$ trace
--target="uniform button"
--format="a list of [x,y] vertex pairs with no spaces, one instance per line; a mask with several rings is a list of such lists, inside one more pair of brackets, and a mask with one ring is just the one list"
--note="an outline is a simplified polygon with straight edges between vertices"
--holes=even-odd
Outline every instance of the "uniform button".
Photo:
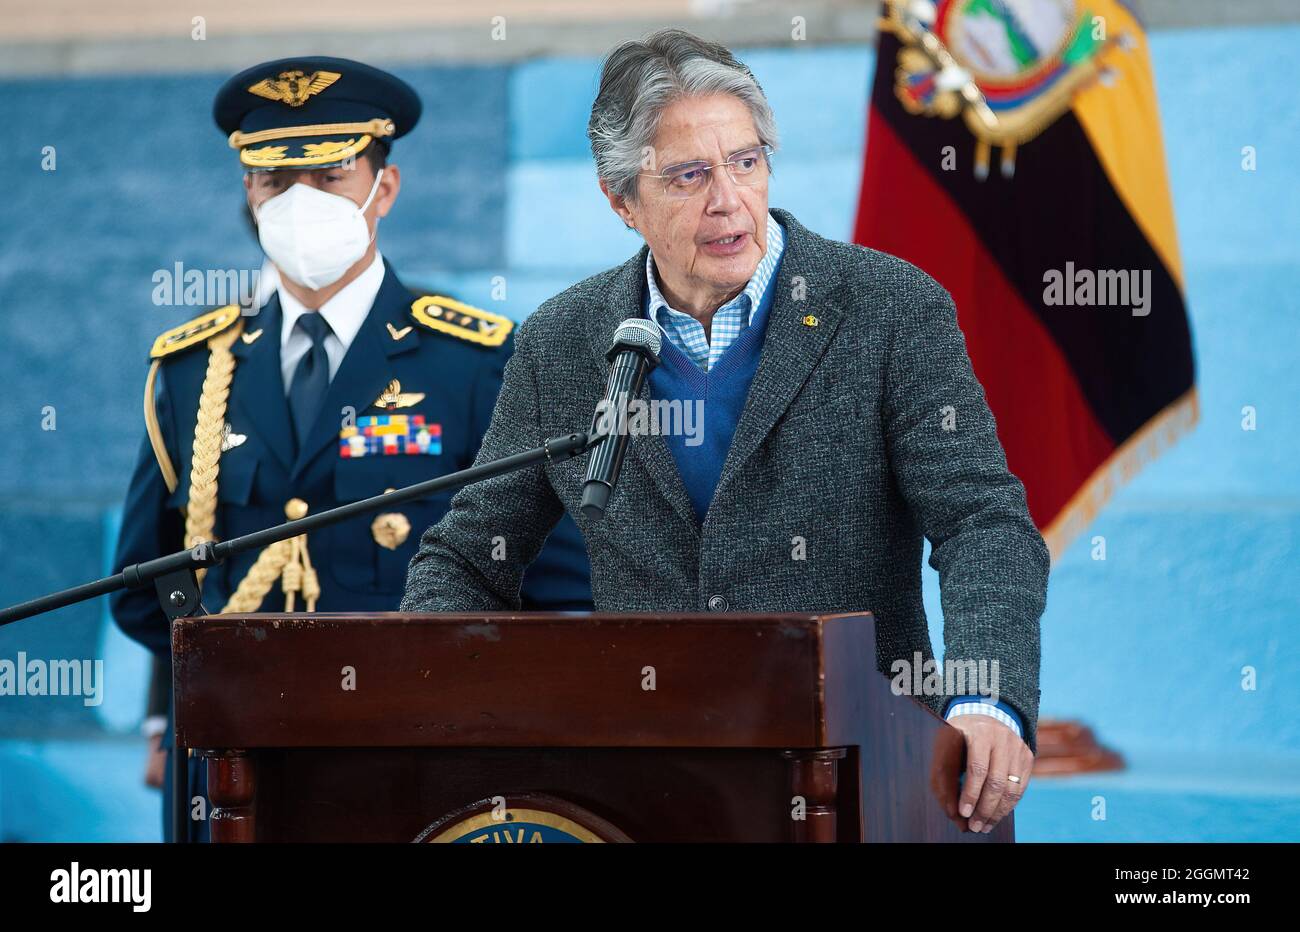
[[707,601],[707,607],[709,611],[724,612],[728,610],[729,604],[726,598],[720,595],[714,594]]

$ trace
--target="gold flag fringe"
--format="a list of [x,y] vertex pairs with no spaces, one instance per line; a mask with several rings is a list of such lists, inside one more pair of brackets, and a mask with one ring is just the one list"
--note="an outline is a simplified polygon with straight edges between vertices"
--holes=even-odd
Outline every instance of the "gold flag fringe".
[[1194,428],[1199,420],[1199,404],[1197,390],[1195,386],[1154,416],[1127,440],[1096,469],[1042,532],[1053,562],[1057,563],[1074,539],[1086,529],[1117,490]]

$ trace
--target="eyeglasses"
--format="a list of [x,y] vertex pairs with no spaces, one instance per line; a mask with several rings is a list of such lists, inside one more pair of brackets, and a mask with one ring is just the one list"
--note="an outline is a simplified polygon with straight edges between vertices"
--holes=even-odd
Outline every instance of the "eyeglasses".
[[665,196],[676,199],[689,198],[702,192],[709,187],[712,171],[720,166],[724,167],[735,184],[743,186],[757,185],[768,177],[772,147],[761,145],[735,154],[725,162],[712,164],[702,161],[691,161],[672,166],[659,173],[639,172],[642,176],[660,179]]

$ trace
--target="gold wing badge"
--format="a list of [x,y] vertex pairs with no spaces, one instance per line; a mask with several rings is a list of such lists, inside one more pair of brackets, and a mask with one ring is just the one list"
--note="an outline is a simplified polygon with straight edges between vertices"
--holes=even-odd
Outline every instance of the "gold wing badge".
[[302,106],[312,96],[328,88],[340,78],[342,74],[328,71],[317,71],[308,76],[304,72],[295,70],[283,72],[276,78],[266,78],[249,87],[247,92],[273,101],[282,102],[292,107]]
[[377,407],[389,410],[393,410],[410,407],[420,402],[427,396],[423,393],[402,392],[400,382],[394,379],[372,404]]

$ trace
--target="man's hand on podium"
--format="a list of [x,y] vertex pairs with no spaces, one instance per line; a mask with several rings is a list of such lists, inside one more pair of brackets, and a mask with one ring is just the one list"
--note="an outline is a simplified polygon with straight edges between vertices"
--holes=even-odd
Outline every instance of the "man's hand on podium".
[[1035,758],[1028,746],[1011,728],[992,717],[980,715],[966,715],[952,718],[948,723],[962,733],[966,743],[966,770],[958,805],[960,816],[967,818],[970,831],[988,833],[1017,805],[1028,785]]

